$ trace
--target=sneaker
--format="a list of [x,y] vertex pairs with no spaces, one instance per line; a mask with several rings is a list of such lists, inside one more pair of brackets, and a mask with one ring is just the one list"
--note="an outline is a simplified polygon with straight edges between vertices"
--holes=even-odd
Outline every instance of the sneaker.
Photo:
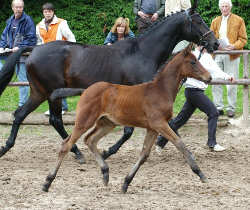
[[218,152],[226,150],[225,148],[218,144],[217,143],[214,147],[210,147],[212,151]]
[[47,116],[51,115],[50,114],[50,111],[48,109],[47,111],[43,113]]
[[[47,116],[49,116],[50,115],[50,111],[48,109],[44,114]],[[64,115],[66,112],[66,110],[62,110],[62,113],[60,114]]]

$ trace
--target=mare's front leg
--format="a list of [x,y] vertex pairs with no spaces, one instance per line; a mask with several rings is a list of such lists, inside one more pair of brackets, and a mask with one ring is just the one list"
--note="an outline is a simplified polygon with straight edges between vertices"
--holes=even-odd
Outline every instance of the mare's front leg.
[[[53,102],[49,101],[49,106],[50,112],[49,123],[52,125],[62,138],[62,139],[66,139],[68,136],[68,134],[65,129],[63,123],[61,111],[62,107],[61,104],[61,100],[57,100]],[[83,155],[77,147],[75,143],[71,148],[71,152],[75,153],[76,156],[75,157],[79,162],[81,164],[85,163],[85,160]]]
[[104,150],[102,154],[102,156],[105,160],[106,159],[110,156],[116,153],[123,144],[130,138],[133,133],[134,129],[133,127],[124,127],[124,133],[120,140],[117,141],[113,146],[108,149],[108,151]]
[[20,107],[15,111],[14,116],[14,120],[12,126],[10,135],[6,143],[5,147],[2,146],[0,150],[0,157],[1,157],[13,147],[15,143],[15,139],[16,139],[19,128],[24,119],[41,104],[44,100],[42,97],[40,99],[39,97],[35,98],[31,96],[30,96],[26,103],[21,107]]
[[100,118],[96,123],[96,125],[94,129],[86,136],[85,141],[86,144],[91,151],[95,156],[95,158],[97,162],[101,168],[101,171],[103,175],[103,182],[106,187],[109,181],[109,168],[107,164],[104,160],[104,159],[100,153],[97,148],[97,144],[99,140],[110,132],[115,126],[111,121],[106,118]]
[[199,167],[196,163],[194,157],[191,152],[187,149],[185,145],[181,140],[169,126],[167,122],[163,122],[162,124],[163,126],[157,131],[160,133],[166,138],[173,143],[176,147],[184,156],[184,157],[191,168],[193,172],[199,176],[202,182],[207,182],[207,178],[206,177],[202,172]]
[[129,185],[142,164],[146,161],[150,153],[152,146],[156,140],[157,134],[155,131],[151,130],[147,130],[147,133],[145,137],[143,146],[139,159],[134,166],[130,172],[125,178],[124,183],[122,187],[123,194],[124,193],[126,193]]

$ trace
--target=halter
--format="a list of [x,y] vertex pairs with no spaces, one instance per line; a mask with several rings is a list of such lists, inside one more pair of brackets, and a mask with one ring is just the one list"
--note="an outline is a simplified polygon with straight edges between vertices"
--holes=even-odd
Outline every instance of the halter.
[[[204,47],[204,48],[208,45],[207,41],[203,40],[211,33],[213,33],[213,32],[212,30],[208,30],[208,31],[201,35],[200,39],[198,41],[198,45],[202,45],[203,42],[204,44],[203,43]],[[190,15],[189,14],[189,10],[185,10],[185,14],[187,15],[187,18],[190,23],[190,30],[189,30],[191,34],[192,28],[192,16],[198,15],[197,14],[197,13]],[[200,59],[200,56],[199,57]]]

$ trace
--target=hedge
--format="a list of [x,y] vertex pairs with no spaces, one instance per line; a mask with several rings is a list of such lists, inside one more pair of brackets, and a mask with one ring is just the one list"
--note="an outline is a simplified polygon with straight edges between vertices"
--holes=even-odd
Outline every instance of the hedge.
[[[115,19],[120,16],[129,17],[131,24],[131,29],[136,33],[136,26],[134,21],[133,6],[133,0],[59,0],[57,1],[52,1],[56,9],[56,15],[67,20],[78,42],[92,44],[102,44]],[[218,7],[218,0],[200,0],[199,3],[198,10],[201,15],[207,24],[210,25],[213,18],[221,14]],[[248,38],[250,34],[250,25],[249,21],[250,7],[250,0],[233,0],[233,5],[232,12],[239,15],[244,19],[246,23]],[[36,24],[41,20],[42,16],[41,7],[47,0],[41,0],[29,1],[25,0],[25,12],[31,16]],[[0,31],[2,32],[5,26],[5,22],[12,13],[10,0],[2,0],[0,7]],[[250,49],[250,44],[249,42],[245,48]]]

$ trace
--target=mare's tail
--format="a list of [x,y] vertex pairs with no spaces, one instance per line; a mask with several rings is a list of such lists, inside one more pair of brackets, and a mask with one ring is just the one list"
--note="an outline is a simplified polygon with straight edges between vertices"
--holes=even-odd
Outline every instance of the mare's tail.
[[15,67],[16,63],[24,52],[31,52],[33,49],[33,47],[23,47],[25,48],[21,48],[17,51],[8,56],[4,65],[0,71],[0,96],[1,96],[6,87],[10,81],[15,71]]
[[54,90],[50,96],[51,97],[49,97],[51,101],[53,101],[60,98],[64,98],[70,96],[74,96],[81,95],[84,90],[85,89],[79,88],[60,88],[55,90]]

